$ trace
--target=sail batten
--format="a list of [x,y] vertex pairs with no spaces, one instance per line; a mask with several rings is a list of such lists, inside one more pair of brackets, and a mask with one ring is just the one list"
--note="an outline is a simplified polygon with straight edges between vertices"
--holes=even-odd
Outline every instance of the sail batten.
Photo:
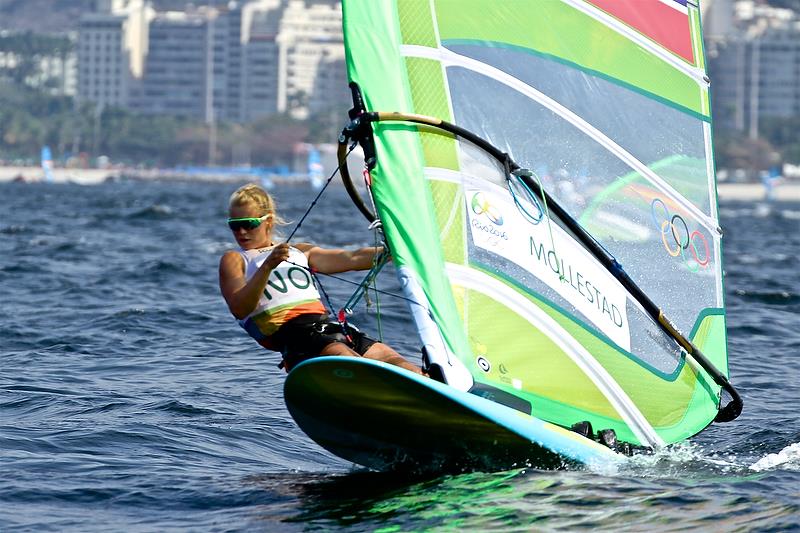
[[581,117],[529,85],[491,66],[444,49],[436,49],[411,45],[405,45],[400,48],[404,56],[437,59],[447,66],[461,67],[482,74],[511,88],[539,103],[554,112],[591,138],[634,170],[638,172],[653,185],[688,212],[708,230],[717,231],[718,223],[703,212],[685,198],[648,166],[621,147],[606,135]]
[[[658,45],[650,38],[644,36],[594,4],[599,4],[607,9],[616,7],[626,2],[615,0],[602,2],[596,1],[589,3],[578,0],[566,0],[567,4],[602,22],[622,35],[649,51],[674,67],[684,72],[695,79],[698,84],[708,85],[704,72],[698,68],[694,67],[694,59],[700,57],[694,44],[686,31],[685,39],[688,43],[689,50],[686,49],[686,44],[679,47],[672,47],[668,50]],[[674,48],[682,48],[680,53]],[[686,61],[681,61],[678,57],[682,57]],[[664,37],[668,37],[669,34],[665,32]],[[687,10],[684,16],[689,16]]]
[[652,447],[661,447],[664,443],[618,384],[596,360],[582,346],[547,315],[534,306],[530,306],[528,301],[502,283],[497,282],[490,277],[477,275],[474,270],[461,267],[457,265],[447,265],[447,271],[454,283],[474,290],[478,288],[498,302],[506,306],[531,323],[532,326],[546,333],[581,370],[602,393],[641,441]]

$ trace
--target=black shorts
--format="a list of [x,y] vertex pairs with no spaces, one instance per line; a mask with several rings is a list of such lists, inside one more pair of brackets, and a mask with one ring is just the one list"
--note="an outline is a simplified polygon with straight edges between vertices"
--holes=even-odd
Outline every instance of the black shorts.
[[301,362],[321,355],[322,350],[332,343],[343,343],[360,355],[364,355],[377,341],[366,336],[353,325],[348,323],[346,335],[341,324],[327,315],[301,315],[283,325],[270,339],[283,355],[283,364],[288,371]]

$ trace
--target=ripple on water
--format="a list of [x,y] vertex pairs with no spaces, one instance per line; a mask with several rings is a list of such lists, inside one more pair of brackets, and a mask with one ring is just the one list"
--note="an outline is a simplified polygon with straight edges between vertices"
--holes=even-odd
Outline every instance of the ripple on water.
[[[259,348],[238,329],[220,298],[216,280],[220,253],[234,246],[224,222],[226,202],[235,184],[121,183],[92,187],[0,186],[0,279],[2,283],[0,334],[0,453],[3,470],[0,482],[0,528],[43,531],[172,530],[464,530],[770,530],[800,529],[798,453],[800,414],[796,409],[800,331],[796,310],[800,296],[794,263],[800,232],[790,223],[798,206],[761,216],[750,206],[723,206],[730,372],[745,400],[744,414],[733,424],[714,424],[688,443],[636,458],[616,473],[581,470],[546,472],[531,469],[432,477],[405,477],[367,472],[335,457],[307,438],[287,414],[281,393],[285,375],[275,366],[280,357]],[[344,191],[331,188],[301,229],[299,239],[334,246],[373,243],[348,201]],[[420,348],[404,301],[383,294],[368,312],[360,308],[353,320],[370,331],[379,331],[374,309],[380,306],[382,332],[389,343],[417,359]],[[275,196],[287,219],[298,221],[308,205],[309,190],[298,187],[276,187]],[[13,214],[39,206],[46,202],[55,224],[14,222]],[[327,277],[323,283],[336,304],[347,300],[353,286]],[[378,283],[390,293],[399,289],[390,265]]]
[[125,217],[129,219],[144,219],[151,220],[168,219],[173,215],[174,210],[171,206],[164,204],[153,204],[130,213]]

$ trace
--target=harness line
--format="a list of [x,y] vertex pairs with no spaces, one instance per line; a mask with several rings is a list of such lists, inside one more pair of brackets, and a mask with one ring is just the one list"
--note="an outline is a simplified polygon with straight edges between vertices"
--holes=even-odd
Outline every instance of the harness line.
[[[360,299],[359,289],[363,288],[363,294],[367,295],[368,301],[368,287],[382,267],[389,259],[380,254],[373,258],[373,266],[367,276],[353,295],[345,306],[335,313],[336,320],[341,325],[344,335],[352,343],[350,332],[351,327],[347,321],[347,314],[351,311],[350,307]],[[336,175],[347,163],[347,159],[358,144],[354,141],[336,168],[329,177],[306,211],[284,242],[289,243],[302,225]],[[318,274],[326,275],[350,283],[354,282],[328,274],[317,272],[315,269],[289,261],[285,262],[306,270],[310,273],[315,284],[318,288],[331,312],[335,310],[331,300],[320,279]],[[378,305],[378,320],[379,336],[382,341],[382,336],[380,320],[380,309]],[[371,224],[369,229],[375,229],[375,243],[378,241],[377,232],[378,226]]]

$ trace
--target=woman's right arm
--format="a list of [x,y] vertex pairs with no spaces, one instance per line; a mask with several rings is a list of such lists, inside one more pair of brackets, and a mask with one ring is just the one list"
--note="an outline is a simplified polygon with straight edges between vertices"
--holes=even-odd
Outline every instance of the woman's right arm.
[[270,272],[279,264],[288,258],[288,245],[281,244],[275,247],[270,255],[250,279],[246,281],[244,269],[244,261],[240,254],[234,251],[226,252],[221,258],[219,268],[219,283],[221,292],[232,314],[238,319],[244,319],[255,309],[266,285]]

